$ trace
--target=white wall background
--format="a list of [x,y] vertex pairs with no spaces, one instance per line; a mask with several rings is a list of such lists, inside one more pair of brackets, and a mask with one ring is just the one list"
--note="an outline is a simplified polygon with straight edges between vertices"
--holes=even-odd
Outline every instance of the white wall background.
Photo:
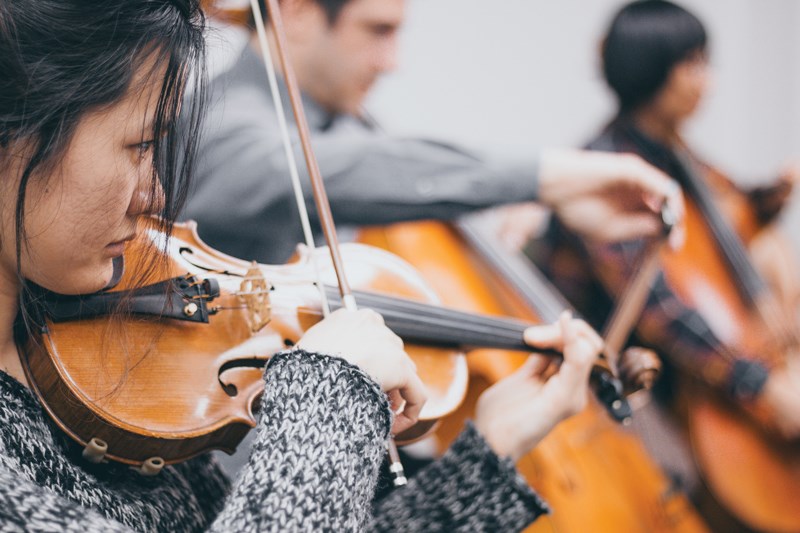
[[[512,154],[542,146],[583,144],[612,114],[615,105],[603,83],[599,68],[599,41],[614,12],[626,2],[608,0],[408,0],[408,20],[401,39],[400,68],[380,82],[367,106],[389,131],[445,139],[499,154]],[[794,0],[678,0],[705,22],[710,36],[714,85],[686,134],[689,141],[703,156],[741,182],[755,182],[775,175],[788,160],[800,160],[800,35],[800,4]],[[783,223],[800,245],[800,196],[798,192]]]

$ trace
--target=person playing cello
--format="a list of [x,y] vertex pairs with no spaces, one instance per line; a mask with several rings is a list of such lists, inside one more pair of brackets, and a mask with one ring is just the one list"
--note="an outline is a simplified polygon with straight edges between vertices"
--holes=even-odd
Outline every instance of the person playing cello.
[[[702,23],[686,9],[665,0],[646,0],[625,5],[616,13],[602,42],[603,75],[619,103],[615,117],[588,146],[592,150],[637,154],[686,186],[689,166],[700,180],[724,196],[736,197],[740,205],[753,214],[760,232],[751,243],[750,258],[776,292],[784,296],[786,321],[795,321],[797,312],[796,269],[787,276],[776,269],[774,229],[770,226],[784,204],[798,173],[791,168],[773,185],[743,191],[697,157],[687,145],[682,134],[683,127],[696,110],[709,84],[707,35]],[[714,329],[713,318],[687,303],[663,274],[654,285],[649,302],[637,329],[642,339],[656,347],[677,368],[746,409],[764,410],[784,438],[795,439],[800,435],[800,389],[793,382],[786,367],[769,368],[745,349],[727,344]],[[556,217],[542,239],[529,245],[529,253],[592,324],[602,322],[610,311],[612,296],[619,293],[635,267],[636,257],[646,244],[642,239],[614,246],[580,239]],[[729,312],[723,307],[715,311],[725,317]],[[675,381],[665,380],[663,389],[668,389]],[[709,293],[707,305],[715,305]],[[784,242],[782,256],[789,244]]]

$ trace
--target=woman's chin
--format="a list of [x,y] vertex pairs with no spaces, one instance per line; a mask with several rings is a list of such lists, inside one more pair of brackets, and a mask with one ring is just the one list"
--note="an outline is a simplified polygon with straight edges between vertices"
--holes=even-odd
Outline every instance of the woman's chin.
[[62,276],[56,279],[40,280],[31,280],[48,290],[59,294],[68,295],[72,295],[89,294],[97,292],[107,287],[111,281],[114,273],[114,266],[110,259],[107,265],[103,265],[103,267],[80,273],[76,273],[66,276]]

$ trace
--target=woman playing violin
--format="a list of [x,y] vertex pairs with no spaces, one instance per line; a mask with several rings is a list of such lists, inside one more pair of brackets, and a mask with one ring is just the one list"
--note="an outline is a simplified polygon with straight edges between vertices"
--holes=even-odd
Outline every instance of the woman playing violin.
[[[62,294],[86,294],[104,289],[112,279],[115,263],[135,234],[138,216],[157,214],[172,222],[187,188],[201,108],[183,109],[194,119],[181,144],[174,129],[184,87],[191,81],[202,92],[203,17],[196,0],[130,0],[122,2],[63,0],[5,0],[0,6],[0,317],[0,525],[11,530],[194,531],[402,529],[424,530],[458,528],[515,530],[526,525],[547,509],[516,472],[513,461],[528,451],[560,420],[583,408],[588,374],[602,344],[586,324],[563,316],[558,324],[527,329],[525,338],[532,346],[562,349],[565,357],[558,370],[539,358],[483,394],[475,420],[444,457],[426,468],[409,485],[370,507],[387,436],[414,424],[426,395],[401,342],[373,311],[338,311],[307,331],[293,350],[276,354],[268,365],[255,446],[238,482],[231,485],[208,455],[164,468],[158,476],[148,477],[117,463],[90,464],[81,458],[80,449],[51,423],[25,377],[23,348],[37,303],[30,288],[37,286]],[[389,397],[401,399],[402,411],[390,406]]]

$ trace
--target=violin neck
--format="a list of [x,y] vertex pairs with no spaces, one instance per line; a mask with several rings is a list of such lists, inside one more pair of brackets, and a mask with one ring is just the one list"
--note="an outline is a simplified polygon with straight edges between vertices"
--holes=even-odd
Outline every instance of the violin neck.
[[[459,311],[438,306],[380,294],[355,291],[354,296],[360,308],[369,308],[381,313],[387,326],[408,342],[467,350],[474,348],[492,348],[530,352],[531,348],[524,342],[524,331],[533,324],[519,320]],[[341,299],[336,287],[327,287],[327,295],[332,308],[341,308]],[[547,355],[561,357],[560,352],[548,351]]]

